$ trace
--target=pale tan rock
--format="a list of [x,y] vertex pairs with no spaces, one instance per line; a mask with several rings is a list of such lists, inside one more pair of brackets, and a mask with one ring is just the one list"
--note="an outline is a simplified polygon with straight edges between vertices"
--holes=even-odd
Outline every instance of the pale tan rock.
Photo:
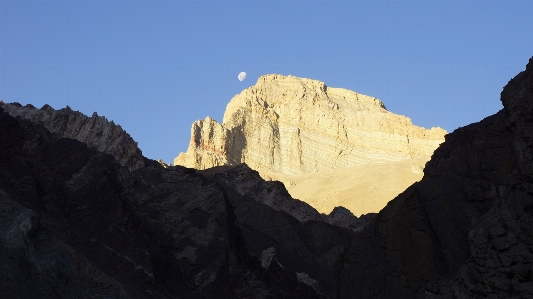
[[[417,178],[420,176],[420,165],[424,165],[438,145],[443,142],[446,131],[440,128],[427,129],[413,125],[409,118],[389,112],[380,100],[345,89],[327,87],[323,82],[291,76],[273,75],[266,75],[259,78],[255,86],[249,87],[233,98],[228,104],[221,124],[209,117],[194,122],[191,129],[191,139],[187,153],[181,153],[174,161],[175,165],[181,165],[198,169],[205,169],[216,166],[235,165],[243,162],[263,175],[269,174],[298,175],[319,173],[363,165],[385,165],[405,161],[406,169]],[[295,181],[286,185],[289,192]],[[410,179],[409,185],[417,180]],[[418,160],[416,165],[410,162]]]
[[256,85],[245,90],[233,98],[228,105],[221,125],[210,117],[195,122],[191,129],[191,140],[187,153],[181,153],[175,160],[175,164],[201,169],[244,162],[252,168],[261,171],[289,174],[300,174],[318,172],[364,164],[374,164],[405,160],[421,157],[426,158],[430,157],[435,148],[444,140],[445,131],[439,128],[426,129],[414,126],[409,118],[388,112],[380,100],[344,89],[327,87],[323,82],[290,76],[272,75],[261,76]]
[[157,161],[162,167],[167,168],[172,166],[172,164],[168,163],[167,163],[161,159],[158,159]]
[[328,214],[337,206],[345,207],[358,217],[363,214],[377,212],[386,206],[388,202],[394,198],[413,183],[422,179],[423,174],[418,171],[413,171],[413,165],[425,165],[425,160],[417,159],[414,164],[409,160],[391,162],[383,164],[374,164],[358,165],[346,168],[329,170],[330,171],[296,175],[269,173],[261,174],[265,180],[274,180],[282,182],[291,196],[307,203],[321,213]]
[[206,169],[215,166],[232,165],[235,163],[230,163],[226,154],[226,147],[228,135],[227,130],[220,124],[208,116],[203,121],[199,120],[194,122],[191,129],[191,139],[188,152],[186,153],[180,153],[178,157],[174,159],[174,164],[199,169]]

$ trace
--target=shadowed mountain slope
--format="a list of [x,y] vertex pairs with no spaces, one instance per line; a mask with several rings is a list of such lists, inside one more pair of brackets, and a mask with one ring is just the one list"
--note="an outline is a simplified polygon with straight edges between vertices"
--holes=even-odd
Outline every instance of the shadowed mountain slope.
[[129,134],[122,129],[120,125],[116,125],[113,121],[108,121],[104,116],[98,116],[96,112],[90,117],[72,109],[68,106],[62,109],[56,110],[48,105],[44,105],[40,110],[29,104],[25,106],[15,103],[3,105],[3,109],[7,111],[10,115],[28,120],[36,124],[42,125],[51,132],[59,136],[57,137],[75,139],[95,148],[99,151],[113,155],[119,164],[133,170],[144,166],[144,159],[140,150],[137,146],[137,142],[132,139]]
[[238,194],[233,187],[207,179],[193,170],[181,167],[164,168],[155,162],[131,172],[116,161],[114,156],[100,152],[76,140],[59,137],[40,125],[11,116],[0,107],[0,290],[9,298],[291,298],[326,298],[335,290],[334,267],[338,255],[356,232],[316,220],[302,222],[283,211],[276,210],[251,197]]
[[368,226],[353,240],[342,255],[343,263],[339,270],[340,287],[338,297],[346,298],[533,298],[532,268],[533,246],[533,57],[524,71],[511,80],[501,93],[501,98],[504,108],[496,114],[481,121],[456,130],[446,136],[446,140],[436,151],[424,170],[425,176],[388,204]]
[[104,153],[79,141],[51,133],[42,124],[11,116],[0,107],[0,290],[5,298],[533,298],[533,57],[524,71],[511,80],[500,94],[504,109],[494,115],[450,133],[426,166],[424,178],[391,201],[379,214],[355,220],[338,209],[335,220],[325,218],[303,203],[293,202],[279,183],[262,181],[259,176],[244,165],[199,171],[178,166],[165,168],[154,161],[145,160],[143,166],[133,170],[118,163],[119,157]]

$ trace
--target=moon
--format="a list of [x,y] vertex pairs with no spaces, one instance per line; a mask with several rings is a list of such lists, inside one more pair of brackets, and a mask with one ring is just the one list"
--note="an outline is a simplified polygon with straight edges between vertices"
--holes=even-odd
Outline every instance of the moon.
[[246,77],[246,73],[244,72],[240,72],[238,76],[239,81],[243,81]]

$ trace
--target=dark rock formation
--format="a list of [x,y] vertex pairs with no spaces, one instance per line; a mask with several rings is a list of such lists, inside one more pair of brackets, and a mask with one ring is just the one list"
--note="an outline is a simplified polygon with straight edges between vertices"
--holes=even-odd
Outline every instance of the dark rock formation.
[[504,108],[496,114],[449,134],[425,168],[425,177],[394,199],[377,215],[354,219],[340,207],[326,217],[287,196],[286,190],[276,182],[265,182],[244,165],[199,171],[182,167],[164,167],[155,161],[144,159],[135,167],[92,146],[49,131],[43,122],[11,116],[0,107],[0,295],[7,298],[533,298],[533,57],[524,71],[511,80],[501,93]]
[[131,170],[145,166],[145,160],[135,141],[118,125],[102,116],[98,116],[95,111],[91,117],[89,117],[68,107],[58,110],[54,109],[48,105],[44,105],[40,110],[29,104],[23,106],[17,103],[10,104],[3,104],[2,108],[7,111],[10,115],[28,120],[34,123],[42,125],[51,132],[56,134],[61,138],[70,138],[75,139],[95,148],[99,151],[113,155],[120,165],[125,166]]
[[320,221],[301,222],[283,211],[278,211],[249,197],[238,194],[233,188],[206,178],[193,170],[180,167],[164,168],[157,163],[131,171],[116,162],[113,156],[100,152],[74,139],[61,138],[40,125],[19,118],[15,119],[0,108],[0,240],[0,288],[8,298],[316,298],[327,297],[335,289],[334,268],[338,256],[355,232]]
[[426,167],[424,179],[413,185],[391,202],[378,215],[351,243],[342,254],[342,265],[339,269],[340,289],[337,297],[344,298],[533,298],[533,94],[533,57],[525,70],[510,81],[501,94],[504,109],[480,122],[461,128],[446,136],[446,141],[439,147]]
[[363,215],[359,218],[355,216],[348,210],[342,207],[337,207],[328,215],[318,213],[315,209],[305,202],[295,199],[291,197],[282,183],[277,181],[266,181],[261,178],[258,172],[249,168],[244,163],[237,166],[219,166],[204,170],[198,170],[197,172],[208,178],[221,183],[233,189],[238,194],[252,198],[279,211],[284,211],[302,222],[310,221],[310,220],[327,222],[334,225],[348,228],[359,232],[376,214],[371,213]]

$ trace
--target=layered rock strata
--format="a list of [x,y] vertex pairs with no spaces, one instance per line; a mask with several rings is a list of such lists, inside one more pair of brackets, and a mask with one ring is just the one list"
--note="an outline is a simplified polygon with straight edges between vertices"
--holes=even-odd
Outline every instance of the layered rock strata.
[[68,106],[62,109],[56,110],[48,105],[44,105],[40,110],[30,104],[23,106],[17,103],[11,103],[9,104],[3,104],[2,108],[14,117],[20,117],[34,123],[42,125],[51,132],[56,134],[61,138],[72,138],[94,147],[99,151],[111,154],[121,165],[126,166],[131,170],[145,166],[145,161],[141,151],[138,147],[136,142],[131,138],[129,134],[113,122],[102,116],[98,116],[96,112],[90,117],[72,109]]
[[421,158],[427,161],[435,149],[444,139],[445,131],[439,128],[426,129],[414,126],[409,118],[388,112],[380,100],[344,89],[327,87],[323,82],[290,76],[274,75],[266,75],[259,78],[255,86],[250,87],[234,97],[227,106],[221,125],[210,117],[194,122],[191,129],[191,139],[187,153],[180,153],[173,163],[199,169],[206,169],[214,166],[235,165],[243,162],[260,173],[267,172],[295,175],[318,172],[364,164],[383,163]]
[[[359,232],[308,218],[315,216],[304,208],[303,214],[285,212],[279,207],[292,206],[275,202],[284,193],[275,182],[263,182],[245,165],[199,171],[178,166],[166,168],[155,162],[131,171],[117,163],[113,156],[100,152],[74,139],[59,138],[41,125],[11,116],[0,107],[0,290],[5,298],[460,298],[533,298],[533,61],[532,57],[525,70],[510,81],[501,94],[503,109],[494,115],[450,133],[425,168],[425,177],[394,199]],[[345,211],[336,209],[340,220]],[[269,190],[277,195],[270,198]]]

